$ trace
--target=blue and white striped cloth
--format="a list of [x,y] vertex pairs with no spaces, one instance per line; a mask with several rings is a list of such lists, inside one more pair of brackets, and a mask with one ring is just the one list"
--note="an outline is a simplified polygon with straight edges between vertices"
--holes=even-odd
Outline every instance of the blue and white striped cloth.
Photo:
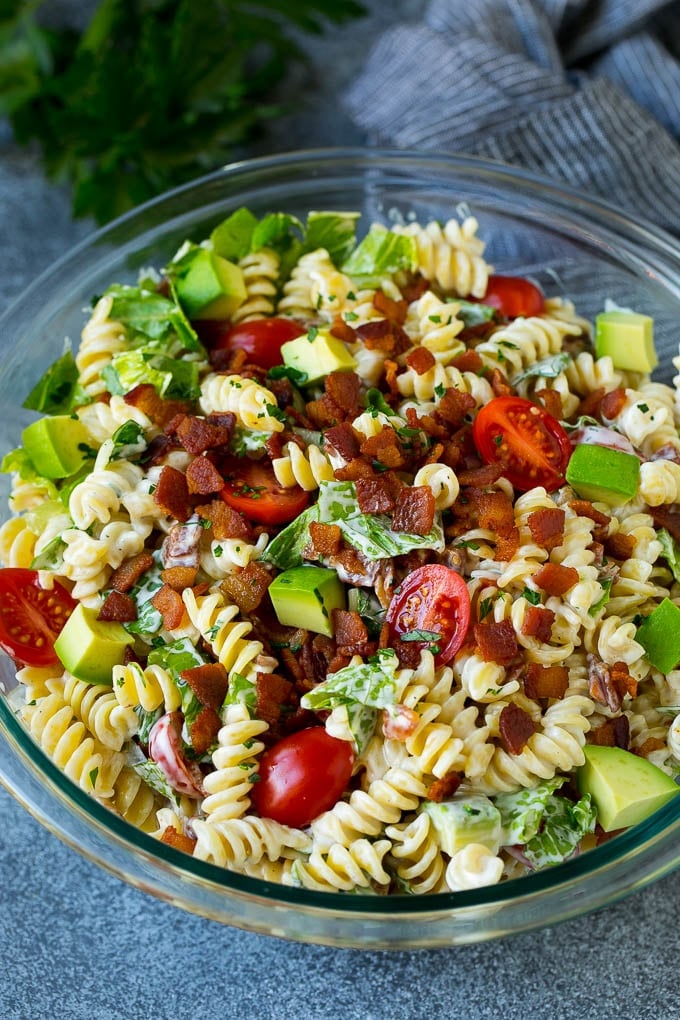
[[350,113],[372,143],[406,148],[455,151],[484,156],[523,166],[601,196],[678,234],[680,229],[680,3],[657,0],[432,0],[421,23],[396,25],[383,34],[372,49],[365,69],[344,98]]

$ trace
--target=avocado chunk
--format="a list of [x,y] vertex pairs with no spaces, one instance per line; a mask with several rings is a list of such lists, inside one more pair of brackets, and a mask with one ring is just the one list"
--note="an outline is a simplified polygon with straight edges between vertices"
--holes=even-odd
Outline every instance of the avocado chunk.
[[680,787],[666,774],[646,759],[621,748],[587,744],[584,748],[585,764],[577,770],[577,784],[581,794],[590,794],[597,810],[598,820],[603,829],[608,832],[637,824],[647,818],[679,793]]
[[329,330],[312,328],[309,332],[282,345],[281,354],[285,365],[296,369],[306,375],[306,384],[312,384],[321,380],[333,371],[351,371],[358,364],[343,342],[330,334]]
[[439,845],[444,852],[452,856],[470,843],[479,843],[496,852],[501,845],[502,835],[502,825],[501,814],[489,798],[479,795],[472,795],[441,802],[424,801],[420,809],[430,817]]
[[644,648],[650,663],[665,675],[674,669],[680,660],[680,609],[669,598],[665,598],[637,629],[636,639]]
[[83,464],[88,448],[89,436],[84,424],[66,414],[38,419],[22,431],[22,443],[25,451],[39,474],[50,479],[65,478],[76,472]]
[[86,608],[80,603],[71,615],[55,642],[55,652],[66,669],[79,679],[92,684],[112,684],[112,667],[123,662],[125,647],[134,643],[134,639],[119,623],[98,621],[96,609]]
[[178,278],[176,284],[178,298],[189,319],[229,319],[233,313],[245,300],[247,293],[241,269],[236,265],[207,249],[197,248],[186,269]]
[[601,501],[613,506],[621,505],[631,499],[636,493],[639,479],[640,463],[636,456],[606,447],[583,443],[575,448],[568,463],[566,474],[566,480],[581,498],[592,501]]
[[615,368],[645,373],[651,372],[658,365],[653,336],[653,319],[649,316],[626,311],[601,312],[596,318],[596,330],[595,343],[597,357],[610,356]]
[[277,576],[268,589],[278,620],[282,625],[305,629],[331,637],[333,637],[332,609],[344,609],[346,605],[344,589],[335,571],[326,568],[313,566],[301,566],[289,569]]

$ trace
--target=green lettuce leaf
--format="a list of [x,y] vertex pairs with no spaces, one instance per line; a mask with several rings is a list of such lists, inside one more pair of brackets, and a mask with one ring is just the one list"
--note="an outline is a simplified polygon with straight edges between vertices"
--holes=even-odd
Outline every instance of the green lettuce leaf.
[[377,284],[381,277],[393,274],[400,270],[414,270],[417,266],[417,249],[413,237],[393,233],[380,224],[374,224],[364,238],[342,265],[342,272],[360,280],[364,285]]
[[183,739],[191,747],[190,730],[193,723],[202,710],[203,706],[186,680],[181,677],[182,672],[207,663],[208,659],[193,645],[189,638],[183,638],[153,649],[150,653],[148,659],[149,665],[157,664],[168,671],[180,692],[182,700],[182,710],[184,717]]
[[142,382],[153,385],[161,397],[168,399],[195,400],[200,394],[198,363],[167,357],[161,353],[156,346],[149,346],[121,352],[115,355],[111,364],[101,372],[110,394],[125,394]]
[[335,212],[313,211],[308,214],[304,242],[304,251],[311,251],[321,248],[327,250],[331,259],[336,266],[341,265],[349,256],[355,247],[356,243],[356,223],[360,216],[359,212]]
[[547,804],[554,794],[566,782],[565,777],[558,777],[539,783],[536,787],[499,795],[494,798],[494,802],[501,815],[503,830],[503,845],[511,846],[525,843],[538,833]]
[[511,379],[513,386],[529,378],[535,377],[546,378],[554,378],[564,372],[571,362],[571,356],[566,352],[559,352],[530,365]]
[[668,531],[667,529],[662,528],[657,531],[657,538],[662,547],[662,554],[671,570],[676,581],[680,581],[680,545]]
[[305,694],[301,700],[302,707],[315,711],[333,708],[337,706],[358,704],[375,709],[382,709],[397,704],[397,679],[396,672],[399,662],[394,649],[381,649],[366,663],[346,667],[329,676],[327,680],[318,685],[311,691]]
[[238,673],[232,673],[229,677],[229,687],[224,701],[224,705],[245,704],[251,717],[255,715],[257,704],[257,696],[255,683],[250,679]]
[[111,438],[113,443],[110,460],[125,459],[130,459],[140,454],[146,449],[147,445],[142,427],[133,420],[126,421],[116,430]]
[[459,306],[455,317],[464,323],[465,328],[471,328],[494,320],[497,315],[497,310],[493,307],[476,302],[472,302],[457,298],[448,298],[447,301],[457,304]]
[[574,803],[563,797],[554,796],[546,803],[542,829],[525,844],[523,852],[533,868],[537,870],[560,863],[570,856],[586,834],[594,831],[596,820],[596,811],[589,794],[585,794],[578,802]]
[[75,360],[69,347],[47,370],[23,402],[23,407],[50,415],[62,414],[71,410],[74,405],[73,400],[79,375]]
[[309,531],[309,524],[313,521],[319,521],[319,507],[317,503],[309,507],[275,537],[267,546],[260,559],[271,563],[281,570],[286,570],[292,567],[299,566],[303,563],[303,550],[310,540]]
[[231,262],[237,262],[251,251],[251,239],[258,220],[247,208],[241,207],[218,225],[212,232],[210,237],[215,253]]
[[203,351],[202,344],[178,302],[155,292],[132,286],[115,284],[109,287],[105,293],[113,297],[113,301],[110,316],[112,320],[120,322],[133,336],[133,343],[136,336],[166,342],[174,336],[178,337],[187,350]]
[[600,599],[589,608],[589,615],[594,616],[609,602],[613,578],[607,577],[600,580],[600,584],[603,590],[603,594]]
[[140,761],[134,762],[131,766],[136,773],[141,777],[148,786],[163,797],[169,800],[176,807],[180,807],[180,796],[170,785],[161,767],[155,762],[149,759],[145,759]]
[[138,635],[149,642],[159,633],[163,625],[162,615],[153,605],[150,601],[157,591],[162,587],[160,553],[156,552],[154,556],[154,565],[142,575],[128,593],[135,603],[137,611],[137,620],[122,624],[129,633]]
[[31,564],[31,569],[36,570],[43,570],[58,571],[63,565],[63,553],[66,547],[66,543],[58,535],[48,543],[45,547],[33,560]]
[[138,736],[141,743],[147,746],[149,739],[150,733],[153,726],[164,713],[164,705],[152,711],[147,711],[141,705],[137,705],[134,710],[138,718],[139,722]]

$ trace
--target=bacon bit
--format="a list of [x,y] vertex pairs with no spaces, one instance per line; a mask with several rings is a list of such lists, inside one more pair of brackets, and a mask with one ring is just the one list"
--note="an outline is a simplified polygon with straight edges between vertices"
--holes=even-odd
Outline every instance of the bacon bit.
[[666,748],[666,742],[659,738],[649,737],[639,746],[630,748],[631,751],[641,757],[645,757],[654,752]]
[[437,441],[431,448],[423,462],[425,464],[430,464],[439,463],[445,448],[443,443]]
[[549,595],[556,596],[562,596],[579,581],[578,571],[574,568],[567,567],[549,562],[540,567],[532,576],[535,583]]
[[497,463],[492,463],[480,467],[467,470],[458,473],[458,480],[461,487],[468,486],[483,488],[492,485],[501,477],[504,469],[502,465]]
[[620,560],[625,560],[632,557],[635,549],[635,538],[631,535],[621,533],[617,533],[608,537],[604,544],[605,548],[605,552],[608,557]]
[[419,299],[430,287],[429,281],[419,274],[416,274],[413,279],[409,281],[400,289],[404,300],[411,303]]
[[424,375],[436,365],[436,360],[431,352],[426,347],[417,347],[406,356],[406,365],[418,375]]
[[367,628],[358,612],[334,609],[332,615],[334,635],[338,651],[343,654],[350,655],[358,654],[363,656],[368,640]]
[[680,511],[676,510],[671,510],[666,507],[657,507],[649,508],[649,512],[653,518],[654,522],[658,527],[665,528],[675,539],[680,541]]
[[438,803],[449,799],[456,793],[462,781],[462,777],[459,773],[451,772],[445,775],[442,779],[434,780],[427,789],[426,794],[428,800]]
[[425,414],[419,417],[414,408],[407,408],[406,415],[408,426],[413,429],[418,429],[424,432],[429,436],[443,440],[447,438],[450,433],[450,429],[440,424],[430,415]]
[[515,554],[519,548],[520,542],[520,535],[518,527],[514,527],[507,536],[498,536],[495,549],[495,560],[501,562],[508,562]]
[[555,617],[555,613],[551,610],[543,607],[528,605],[521,628],[522,634],[528,637],[536,637],[539,642],[548,643],[551,639],[551,630]]
[[212,707],[203,707],[189,727],[191,741],[194,751],[199,755],[204,754],[215,744],[222,722],[217,710]]
[[246,363],[248,356],[246,351],[241,348],[233,351],[218,348],[214,348],[209,351],[209,358],[210,364],[214,371],[219,372],[228,372],[232,374],[241,374],[241,370]]
[[626,401],[626,390],[622,388],[617,388],[604,395],[601,401],[600,409],[603,420],[613,421],[621,413]]
[[214,538],[219,541],[232,538],[250,541],[253,536],[253,531],[244,516],[220,499],[196,507],[196,511],[201,518],[210,522]]
[[422,645],[418,642],[406,642],[399,639],[394,642],[393,648],[399,660],[400,668],[417,669],[420,663],[422,649]]
[[265,444],[265,449],[268,456],[271,460],[280,459],[284,454],[284,446],[288,439],[284,437],[282,433],[278,432],[271,433]]
[[312,638],[309,634],[300,652],[301,664],[306,678],[316,683],[324,681],[328,670],[328,665],[334,658],[337,652],[335,641],[331,638],[321,635],[316,635]]
[[611,517],[596,509],[590,501],[579,499],[574,499],[569,502],[569,506],[577,515],[589,518],[595,522],[599,527],[605,527],[609,525]]
[[511,395],[515,393],[514,387],[512,387],[503,372],[499,368],[494,368],[491,373],[489,381],[493,392],[495,396],[504,396]]
[[564,538],[565,519],[566,515],[564,510],[557,507],[553,509],[542,508],[530,514],[527,519],[530,530],[535,543],[548,551],[561,545]]
[[191,688],[199,702],[204,706],[219,710],[227,693],[228,687],[228,675],[224,666],[219,663],[207,663],[182,671],[180,676]]
[[121,623],[130,622],[137,619],[137,609],[135,601],[128,595],[114,589],[109,594],[102,605],[99,613],[97,619],[104,622],[112,621]]
[[337,480],[341,480],[356,481],[361,478],[369,478],[375,476],[375,471],[369,462],[362,456],[351,459],[345,466],[334,469],[334,475]]
[[515,529],[515,521],[512,503],[506,493],[499,491],[492,492],[474,492],[472,496],[477,506],[479,527],[492,530],[502,537],[509,537]]
[[563,416],[563,408],[561,395],[558,391],[545,388],[534,393],[535,398],[545,409],[550,415],[560,421]]
[[366,564],[361,558],[358,552],[352,548],[342,548],[335,558],[336,563],[347,573],[361,576],[365,576],[366,572]]
[[397,351],[397,338],[394,331],[401,328],[383,319],[381,320],[372,320],[358,327],[356,331],[367,350],[377,350],[382,352],[386,355],[394,355]]
[[613,683],[610,670],[606,663],[590,652],[587,656],[587,662],[589,681],[589,693],[592,698],[599,703],[607,706],[612,712],[617,712],[621,709],[622,698],[617,686]]
[[612,682],[622,699],[628,694],[632,697],[636,697],[638,689],[638,681],[629,673],[626,662],[618,661],[609,667]]
[[340,551],[342,540],[342,533],[340,527],[334,524],[328,524],[312,521],[309,527],[309,531],[312,543],[315,553],[322,557],[327,556],[336,556]]
[[197,567],[174,566],[165,569],[161,571],[161,578],[164,583],[174,590],[180,592],[186,588],[191,586],[195,583]]
[[192,855],[197,843],[196,839],[177,831],[174,826],[167,826],[160,837],[161,842],[187,854]]
[[163,618],[163,625],[166,630],[173,630],[180,626],[184,613],[184,604],[180,595],[165,583],[153,596],[150,601],[153,606],[160,612]]
[[532,736],[536,729],[534,722],[530,715],[514,703],[510,703],[503,708],[499,717],[499,726],[501,742],[506,750],[513,755],[517,755],[521,753],[530,737]]
[[164,513],[182,522],[186,522],[191,515],[192,511],[186,477],[182,472],[166,464],[162,469],[153,496],[155,503],[162,509]]
[[352,656],[338,652],[329,663],[327,669],[328,674],[335,673],[349,665]]
[[392,526],[394,531],[420,535],[427,535],[433,527],[435,512],[435,498],[431,489],[427,486],[405,486],[397,496],[392,521]]
[[587,738],[588,743],[600,746],[615,746],[627,750],[629,746],[630,732],[629,723],[628,719],[624,714],[615,718],[608,719],[600,726],[597,729],[589,731]]
[[372,514],[387,513],[391,512],[395,506],[395,498],[392,492],[392,487],[387,479],[381,476],[376,476],[371,478],[357,479],[356,484],[356,491],[359,508],[362,513]]
[[601,387],[588,394],[580,401],[578,409],[574,417],[586,416],[595,418],[601,421],[601,403],[605,393],[605,389]]
[[140,461],[147,467],[154,466],[162,462],[165,457],[171,450],[179,448],[178,442],[172,437],[170,437],[163,433],[161,433],[152,439],[147,448],[141,456]]
[[340,316],[336,316],[333,321],[330,331],[331,335],[339,339],[348,344],[353,344],[357,342],[358,338],[355,329]]
[[114,571],[109,580],[110,586],[120,592],[126,592],[130,590],[141,576],[154,565],[153,555],[146,551],[142,551],[124,562]]
[[467,350],[456,356],[452,361],[451,365],[461,372],[471,372],[478,374],[482,372],[484,365],[481,356],[474,350]]
[[533,699],[550,698],[561,699],[567,690],[569,679],[569,672],[567,667],[555,665],[545,667],[538,663],[528,663],[524,680],[524,688],[526,696]]
[[176,400],[165,400],[158,395],[153,385],[141,383],[125,394],[123,399],[128,405],[136,407],[149,417],[159,428],[164,429],[167,423],[178,414],[189,412],[191,408],[189,403]]
[[382,730],[386,739],[404,742],[415,732],[420,722],[420,716],[412,709],[400,703],[389,709],[384,709],[382,715]]
[[184,448],[188,452],[196,456],[203,453],[207,450],[225,446],[230,440],[230,430],[221,425],[212,424],[201,418],[191,415],[184,415],[176,431],[177,437]]
[[306,406],[306,412],[313,425],[320,429],[324,430],[341,422],[345,417],[342,408],[338,405],[325,393],[322,397],[317,400],[308,402]]
[[398,468],[404,466],[405,460],[401,444],[393,428],[388,425],[384,425],[381,431],[374,436],[370,436],[362,442],[360,447],[362,455],[372,460],[376,460],[387,468]]
[[381,290],[377,290],[374,295],[373,302],[373,307],[384,315],[386,319],[393,321],[401,326],[405,322],[408,310],[408,301],[404,299],[398,300],[391,299]]
[[134,662],[142,665],[142,661],[138,655],[134,651],[130,645],[126,645],[124,649],[123,656],[123,665],[128,665]]
[[296,683],[300,684],[304,682],[305,678],[304,672],[295,654],[291,651],[289,647],[282,647],[278,652],[282,665],[293,678]]
[[327,376],[325,382],[325,392],[332,401],[344,411],[354,417],[357,410],[360,384],[359,376],[354,371],[334,371]]
[[229,574],[220,584],[221,589],[238,607],[241,613],[251,613],[260,605],[273,579],[266,567],[256,561],[252,561],[237,574]]
[[337,456],[348,462],[356,457],[360,455],[360,445],[357,436],[349,422],[344,422],[327,430],[324,435],[324,447],[331,452],[335,452]]
[[385,370],[385,381],[391,393],[397,398],[400,396],[397,380],[398,364],[396,361],[387,358],[384,364]]
[[474,637],[479,647],[482,658],[486,661],[492,661],[505,666],[510,663],[518,653],[519,649],[514,628],[510,620],[504,620],[499,622],[478,623],[474,625]]
[[256,675],[256,717],[266,722],[272,727],[278,723],[283,706],[288,704],[293,693],[294,687],[290,681],[276,674],[259,672]]
[[440,423],[456,428],[463,424],[466,415],[473,410],[476,405],[473,397],[469,394],[450,387],[445,392],[443,396],[439,401],[433,413],[435,420]]
[[206,495],[220,491],[224,484],[224,479],[212,462],[207,457],[201,456],[193,460],[188,466],[186,472],[186,478],[189,494],[195,494]]

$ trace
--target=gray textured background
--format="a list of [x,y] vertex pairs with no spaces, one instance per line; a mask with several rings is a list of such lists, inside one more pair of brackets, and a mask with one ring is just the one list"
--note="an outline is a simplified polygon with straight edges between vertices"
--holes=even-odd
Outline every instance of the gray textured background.
[[[680,1017],[674,950],[680,901],[680,873],[600,913],[564,925],[487,944],[427,952],[370,953],[298,945],[225,928],[184,913],[132,889],[80,858],[43,829],[0,789],[0,1020],[103,1020],[192,1017],[225,1020],[249,1016],[266,1020],[292,1017],[361,1020],[462,1017],[466,1020],[548,1018],[571,1020],[618,1018],[641,1020]],[[68,196],[44,182],[33,154],[15,149],[9,133],[0,126],[0,248],[3,253],[0,299],[2,309],[40,271],[92,229],[90,224],[70,221]],[[280,122],[250,150],[254,153],[362,141],[339,107],[338,96],[362,62],[373,35],[392,21],[417,15],[423,0],[370,1],[370,18],[310,48],[314,67],[294,80],[315,98]]]

